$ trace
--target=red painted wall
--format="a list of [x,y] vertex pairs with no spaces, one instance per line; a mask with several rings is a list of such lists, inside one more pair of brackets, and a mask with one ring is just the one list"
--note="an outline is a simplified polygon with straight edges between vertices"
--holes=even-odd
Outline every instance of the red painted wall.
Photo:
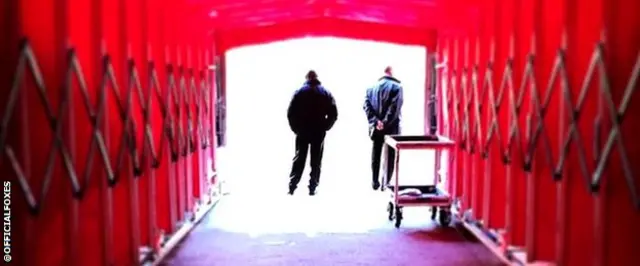
[[176,232],[181,224],[193,215],[194,208],[207,199],[211,184],[206,174],[212,166],[199,162],[213,156],[212,114],[213,106],[212,73],[208,68],[215,52],[205,16],[196,16],[183,1],[132,1],[27,0],[3,2],[0,8],[1,28],[3,39],[1,52],[2,116],[1,140],[0,165],[3,181],[11,181],[11,253],[13,265],[134,265],[139,259],[139,247],[146,246],[158,250],[159,240]]
[[454,156],[452,188],[455,197],[460,199],[464,221],[486,231],[499,231],[498,240],[489,246],[500,255],[519,257],[528,262],[544,261],[562,265],[639,265],[638,248],[640,244],[640,184],[637,151],[639,146],[632,137],[640,132],[632,118],[637,115],[632,103],[637,101],[638,75],[640,64],[640,20],[630,15],[633,10],[639,10],[638,2],[622,0],[612,1],[483,0],[476,3],[480,11],[478,17],[459,17],[460,9],[453,8],[470,4],[459,1],[452,1],[449,16],[461,20],[439,35],[438,45],[439,59],[448,58],[447,69],[441,77],[449,80],[446,98],[450,116],[449,134],[461,144]]
[[[639,265],[640,228],[638,158],[640,146],[632,140],[640,131],[635,121],[640,41],[640,22],[635,13],[640,7],[637,0],[552,1],[548,0],[467,0],[437,2],[432,21],[409,19],[413,13],[404,15],[402,21],[362,22],[337,17],[309,18],[274,26],[214,27],[207,8],[187,4],[186,0],[135,1],[24,0],[0,2],[0,33],[7,37],[0,44],[0,118],[0,171],[3,181],[11,181],[12,253],[14,265],[135,265],[142,245],[158,251],[160,239],[174,234],[202,201],[207,201],[213,182],[206,173],[215,166],[203,163],[214,156],[214,105],[213,72],[208,69],[214,57],[233,47],[308,35],[328,35],[423,45],[438,51],[437,61],[446,61],[447,69],[437,72],[450,83],[440,101],[446,100],[451,122],[444,132],[459,142],[449,171],[451,192],[459,200],[467,222],[481,221],[482,227],[501,231],[495,250],[517,256],[525,254],[528,261],[546,261],[564,265]],[[384,10],[398,15],[413,8],[407,6]],[[587,79],[590,67],[595,65],[593,78]]]

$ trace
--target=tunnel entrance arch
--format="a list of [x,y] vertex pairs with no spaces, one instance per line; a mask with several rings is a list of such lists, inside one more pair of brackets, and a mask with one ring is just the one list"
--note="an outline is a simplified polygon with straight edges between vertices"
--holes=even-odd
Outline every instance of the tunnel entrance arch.
[[[370,190],[370,171],[371,143],[367,136],[368,125],[362,108],[366,89],[374,85],[381,76],[386,65],[393,65],[395,76],[401,80],[404,88],[404,101],[402,113],[402,130],[404,134],[420,135],[425,133],[425,67],[426,49],[422,46],[410,46],[342,38],[324,37],[314,37],[281,41],[265,45],[243,47],[226,53],[227,117],[227,145],[218,152],[221,162],[219,169],[237,169],[220,175],[233,184],[235,191],[257,186],[278,196],[285,189],[293,155],[293,135],[290,131],[286,119],[286,111],[293,92],[300,87],[304,80],[304,76],[309,69],[317,71],[324,86],[331,91],[337,103],[339,115],[338,122],[328,134],[325,144],[322,180],[324,193]],[[409,170],[409,161],[417,161],[423,157],[402,159],[408,170],[418,176],[420,169]],[[306,182],[309,170],[308,161],[302,183]]]

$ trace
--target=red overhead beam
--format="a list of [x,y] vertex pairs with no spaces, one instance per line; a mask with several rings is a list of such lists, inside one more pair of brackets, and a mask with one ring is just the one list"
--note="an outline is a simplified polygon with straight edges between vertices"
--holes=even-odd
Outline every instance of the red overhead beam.
[[245,45],[253,45],[287,39],[303,37],[322,36],[329,36],[351,38],[376,41],[389,42],[410,45],[422,45],[435,48],[435,43],[437,36],[436,30],[396,26],[348,20],[336,18],[311,18],[309,19],[292,21],[261,27],[257,27],[217,32],[216,36],[219,49],[222,51]]
[[188,4],[202,8],[226,12],[236,12],[244,10],[248,10],[267,7],[286,7],[298,5],[311,6],[324,6],[329,7],[341,5],[349,5],[361,7],[377,7],[383,9],[397,7],[409,7],[417,9],[434,7],[438,5],[437,0],[423,0],[405,1],[373,0],[309,0],[305,1],[295,0],[255,0],[233,1],[220,1],[198,0],[191,0]]
[[190,3],[201,10],[205,10],[212,19],[212,26],[221,29],[241,28],[271,24],[312,17],[346,18],[356,20],[413,27],[431,27],[440,19],[436,1],[410,1],[394,2],[386,0],[354,0],[332,1],[319,0],[301,1],[284,0],[276,1],[272,0],[250,1],[244,1],[227,3],[220,1],[203,1],[195,0]]
[[[242,11],[235,13],[225,13],[216,11],[212,11],[215,15],[212,19],[212,25],[214,28],[227,30],[232,29],[269,25],[296,20],[302,20],[310,17],[325,18],[340,18],[348,20],[370,22],[407,27],[430,28],[434,28],[438,25],[442,18],[434,8],[417,12],[412,12],[408,9],[395,8],[383,9],[346,6],[325,7],[319,6],[292,6],[285,8],[276,8],[254,9],[250,11]],[[355,13],[354,10],[360,10]]]
[[435,29],[443,25],[448,19],[446,10],[442,9],[439,0],[409,1],[371,0],[310,0],[306,1],[286,0],[251,0],[231,1],[209,0],[189,0],[190,9],[195,13],[209,17],[208,25],[220,43],[220,51],[240,46],[306,36],[328,36],[345,37],[406,44],[424,45],[435,47]]

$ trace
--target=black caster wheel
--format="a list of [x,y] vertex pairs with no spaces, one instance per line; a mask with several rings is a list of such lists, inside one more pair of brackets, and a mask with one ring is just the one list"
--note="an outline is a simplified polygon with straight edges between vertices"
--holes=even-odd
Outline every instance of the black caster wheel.
[[395,218],[394,215],[394,204],[390,202],[389,202],[387,206],[388,218],[389,221],[391,221]]
[[403,215],[401,207],[396,207],[395,210],[395,228],[399,228],[401,224],[403,217]]
[[436,218],[438,208],[436,207],[431,207],[431,220],[435,220]]
[[446,209],[441,209],[439,213],[439,222],[441,226],[448,227],[450,224],[452,220],[452,216],[450,210]]

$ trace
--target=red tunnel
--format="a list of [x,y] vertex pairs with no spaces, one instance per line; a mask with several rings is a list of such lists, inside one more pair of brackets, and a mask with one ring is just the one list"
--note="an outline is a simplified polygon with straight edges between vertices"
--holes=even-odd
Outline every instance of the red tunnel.
[[[235,0],[17,0],[0,2],[0,119],[0,169],[4,191],[3,256],[14,265],[138,265],[141,255],[163,256],[220,197],[215,175],[216,117],[217,91],[224,93],[224,52],[232,48],[304,36],[336,36],[425,46],[436,54],[424,59],[430,72],[425,74],[438,94],[438,133],[454,140],[457,147],[450,158],[448,190],[457,201],[457,219],[505,261],[557,265],[640,266],[640,145],[632,137],[640,133],[638,95],[640,64],[640,2],[636,0],[408,0]],[[497,232],[495,238],[485,237],[487,231]]]

